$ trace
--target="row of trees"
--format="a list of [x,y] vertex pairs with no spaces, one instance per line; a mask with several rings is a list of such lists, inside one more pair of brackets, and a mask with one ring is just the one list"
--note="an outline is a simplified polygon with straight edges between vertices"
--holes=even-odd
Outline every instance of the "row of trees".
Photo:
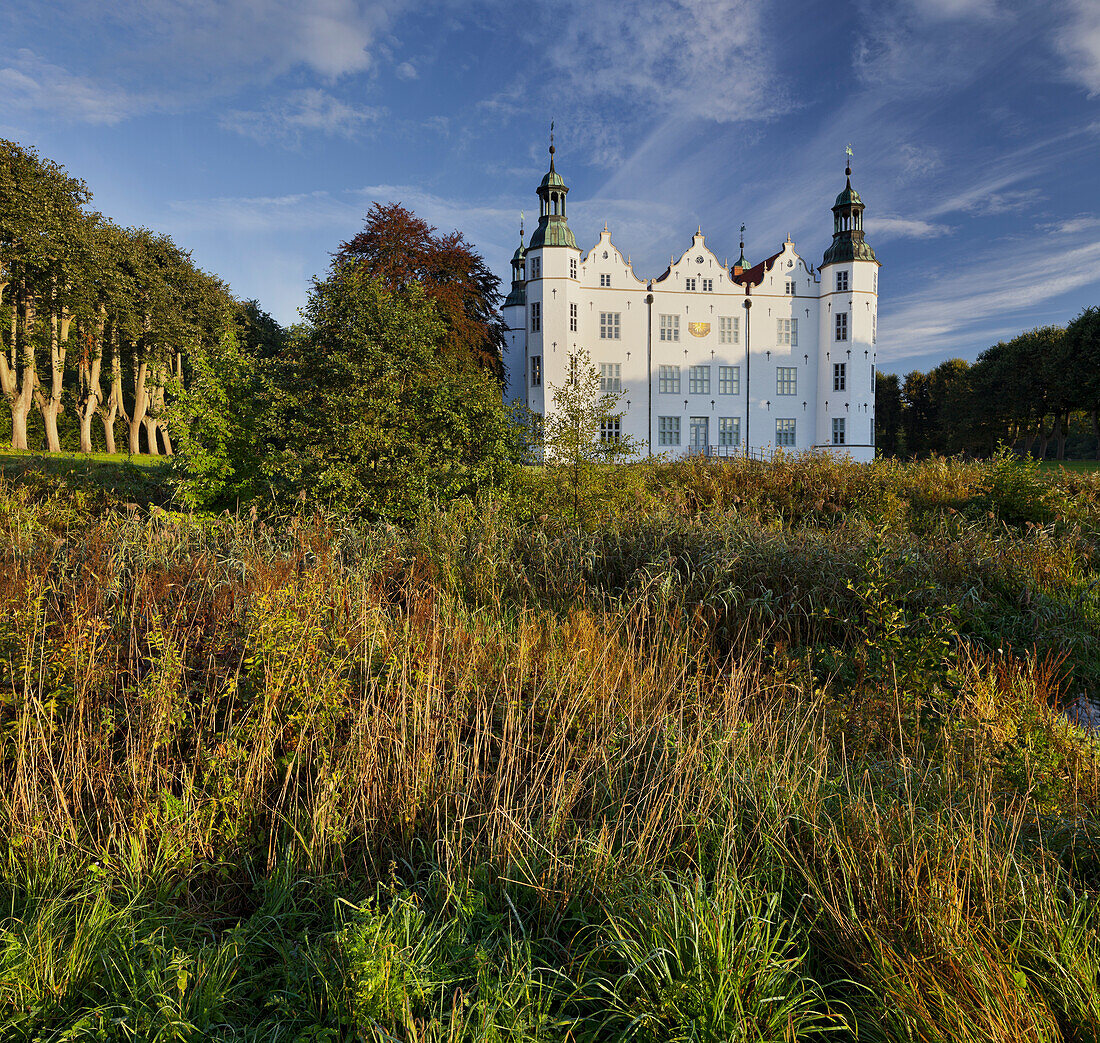
[[1044,459],[1053,448],[1057,459],[1066,459],[1067,446],[1078,455],[1093,454],[1100,460],[1100,308],[1091,306],[1065,327],[1051,326],[1033,329],[986,349],[972,365],[960,359],[947,360],[929,372],[912,371],[902,380],[893,375],[878,375],[876,393],[876,441],[881,452],[897,456],[958,453],[987,454],[1001,441],[1028,455]]
[[144,228],[121,228],[90,208],[91,194],[86,185],[56,164],[8,140],[0,143],[0,389],[10,412],[11,444],[17,449],[29,449],[28,422],[35,411],[42,419],[44,449],[60,451],[59,417],[67,409],[74,411],[80,451],[91,452],[95,420],[101,421],[103,448],[114,453],[119,421],[126,426],[129,452],[171,453],[170,389],[182,379],[188,357],[217,341],[240,310],[222,281],[199,270],[170,238]]

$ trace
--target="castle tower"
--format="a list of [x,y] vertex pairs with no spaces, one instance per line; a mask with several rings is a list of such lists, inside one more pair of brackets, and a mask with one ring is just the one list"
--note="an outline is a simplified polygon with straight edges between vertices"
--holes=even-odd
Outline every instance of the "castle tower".
[[820,269],[821,297],[819,340],[817,447],[843,453],[857,460],[870,461],[874,456],[875,347],[877,339],[878,259],[865,238],[863,223],[864,203],[851,184],[851,149],[849,145],[845,188],[837,197],[832,209],[834,217],[833,241],[825,253]]
[[528,407],[537,412],[546,413],[546,385],[563,386],[569,365],[569,354],[574,338],[571,334],[571,323],[575,324],[578,301],[578,268],[581,254],[567,220],[567,196],[569,189],[555,167],[555,149],[552,123],[549,151],[550,168],[537,189],[540,205],[539,221],[524,256],[526,271],[525,287]]
[[527,359],[525,347],[525,318],[526,304],[525,281],[525,259],[524,228],[521,214],[520,237],[519,245],[511,260],[511,287],[501,309],[505,328],[505,352],[506,400],[527,403]]

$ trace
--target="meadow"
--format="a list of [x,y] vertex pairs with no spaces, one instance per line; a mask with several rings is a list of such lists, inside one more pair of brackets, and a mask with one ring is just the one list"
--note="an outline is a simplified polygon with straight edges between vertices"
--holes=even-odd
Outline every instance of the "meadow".
[[1003,456],[987,463],[850,464],[821,458],[656,464],[597,473],[573,523],[570,492],[552,471],[521,471],[510,488],[425,518],[413,529],[355,522],[317,509],[292,515],[172,513],[167,497],[132,498],[109,482],[24,471],[0,474],[0,823],[0,1038],[25,1040],[724,1041],[1096,1041],[1100,1022],[1100,745],[1059,710],[1080,693],[1100,697],[1100,472],[1040,469]]

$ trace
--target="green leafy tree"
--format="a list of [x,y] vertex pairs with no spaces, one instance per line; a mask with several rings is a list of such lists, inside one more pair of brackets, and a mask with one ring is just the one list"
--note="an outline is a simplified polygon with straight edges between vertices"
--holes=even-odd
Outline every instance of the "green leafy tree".
[[569,354],[567,379],[562,386],[549,385],[553,406],[542,422],[543,462],[564,478],[570,497],[574,522],[579,522],[599,466],[629,459],[637,454],[639,445],[636,439],[620,435],[622,412],[618,407],[620,395],[602,391],[600,376],[587,351],[581,349]]
[[499,384],[473,361],[448,357],[440,349],[447,332],[436,305],[416,282],[397,290],[366,274],[354,260],[335,259],[328,278],[314,284],[304,311],[305,324],[293,336],[279,382],[274,436],[282,442],[265,461],[265,472],[283,495],[305,496],[368,515],[408,521],[432,504],[469,496],[501,480],[514,460],[516,436],[501,397]]
[[1074,385],[1077,390],[1079,406],[1089,413],[1093,435],[1096,440],[1096,459],[1100,460],[1100,307],[1093,306],[1085,309],[1066,328],[1067,355]]
[[876,372],[875,417],[876,439],[876,447],[881,454],[888,457],[899,457],[904,455],[905,438],[902,426],[903,410],[901,390],[898,375]]

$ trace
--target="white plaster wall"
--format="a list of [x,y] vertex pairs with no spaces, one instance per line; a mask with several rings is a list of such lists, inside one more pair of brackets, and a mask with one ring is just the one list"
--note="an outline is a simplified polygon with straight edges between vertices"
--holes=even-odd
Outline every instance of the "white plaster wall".
[[[679,456],[691,452],[691,417],[707,417],[709,446],[718,446],[720,417],[740,418],[741,448],[771,450],[775,445],[777,418],[796,420],[795,452],[818,448],[862,459],[873,459],[873,316],[877,315],[876,263],[856,262],[815,272],[797,252],[793,241],[784,244],[759,285],[746,288],[732,279],[724,262],[709,249],[701,232],[659,280],[641,280],[605,230],[587,255],[561,246],[528,251],[527,274],[531,275],[533,258],[540,261],[540,277],[527,281],[527,304],[523,325],[510,339],[508,373],[523,372],[523,388],[530,382],[523,359],[542,354],[544,380],[540,388],[526,388],[529,408],[543,413],[555,387],[565,383],[570,353],[587,349],[593,364],[621,364],[623,433],[636,440],[641,452]],[[849,311],[849,340],[840,349],[848,366],[848,388],[841,396],[832,392],[833,316],[837,306]],[[690,366],[702,364],[711,366],[711,393],[694,395],[690,390]],[[740,366],[740,393],[728,396],[719,394],[719,366]],[[681,366],[680,394],[661,393],[658,368],[664,364]],[[660,445],[659,417],[680,416],[680,446]],[[660,315],[673,313],[681,318],[679,342],[660,341]],[[778,395],[777,368],[790,365],[798,371],[795,395]],[[841,409],[848,422],[844,449],[831,448],[831,420]],[[600,312],[620,314],[620,339],[600,338]],[[798,318],[798,345],[779,344],[778,319]],[[719,317],[736,317],[739,322],[736,344],[719,344]],[[849,268],[849,291],[835,292],[835,268]],[[542,304],[542,330],[530,331],[531,304]],[[688,323],[710,323],[709,333],[692,336]],[[577,304],[577,330],[571,329],[569,304]],[[714,281],[712,292],[701,290],[703,277]],[[577,278],[571,277],[570,259],[577,260]],[[697,289],[688,291],[686,279],[695,277]],[[600,286],[600,275],[610,275],[610,286]],[[751,358],[746,357],[746,334],[751,342]],[[794,280],[794,294],[787,292],[786,281]]]

